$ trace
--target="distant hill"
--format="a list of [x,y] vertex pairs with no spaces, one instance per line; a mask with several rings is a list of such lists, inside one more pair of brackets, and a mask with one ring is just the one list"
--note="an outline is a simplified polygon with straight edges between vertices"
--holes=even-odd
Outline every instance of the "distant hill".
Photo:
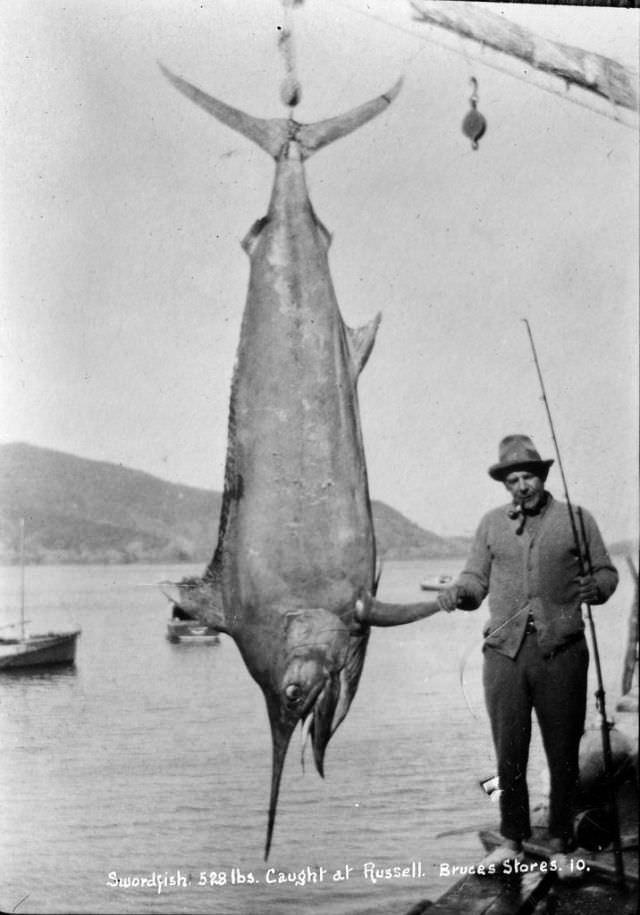
[[[28,563],[206,562],[210,557],[216,542],[221,493],[167,482],[149,474],[111,463],[96,461],[20,443],[0,445],[0,564],[19,562],[19,518],[26,520],[25,557]],[[464,556],[470,542],[465,538],[443,538],[423,529],[384,503],[373,501],[373,513],[379,555],[386,558],[439,558]]]

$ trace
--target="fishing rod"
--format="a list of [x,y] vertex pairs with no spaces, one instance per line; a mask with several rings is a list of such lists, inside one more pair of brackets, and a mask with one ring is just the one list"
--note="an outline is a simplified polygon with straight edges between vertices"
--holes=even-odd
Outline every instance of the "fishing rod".
[[[593,650],[597,681],[596,706],[600,716],[604,765],[609,797],[616,876],[619,884],[624,885],[625,880],[621,838],[617,803],[615,793],[613,761],[608,721],[606,716],[605,695],[598,645],[590,602],[584,602],[586,610]],[[568,488],[542,374],[529,321],[523,318],[528,334],[549,424],[560,473],[574,541],[578,557],[580,576],[593,575],[593,569],[582,509],[577,506],[577,514],[580,526],[579,535],[574,509],[569,496]]]

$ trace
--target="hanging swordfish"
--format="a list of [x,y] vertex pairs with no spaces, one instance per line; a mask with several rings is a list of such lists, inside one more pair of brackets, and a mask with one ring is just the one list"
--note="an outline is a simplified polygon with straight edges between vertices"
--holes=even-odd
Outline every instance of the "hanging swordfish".
[[242,243],[250,259],[249,287],[232,381],[224,487],[217,546],[203,577],[180,581],[172,595],[177,605],[234,638],[248,670],[264,692],[272,734],[272,776],[265,856],[269,854],[284,759],[296,723],[307,723],[317,770],[323,776],[324,754],[330,738],[347,713],[358,686],[371,624],[389,625],[427,615],[422,604],[397,609],[395,618],[376,602],[376,551],[357,396],[357,379],[371,352],[381,315],[357,331],[347,328],[340,314],[328,266],[330,235],[314,213],[306,188],[304,163],[315,151],[354,130],[388,107],[400,88],[400,81],[387,93],[341,116],[304,126],[291,119],[258,119],[219,101],[161,67],[175,87],[223,123],[258,144],[276,160],[275,179],[267,215],[255,223]]

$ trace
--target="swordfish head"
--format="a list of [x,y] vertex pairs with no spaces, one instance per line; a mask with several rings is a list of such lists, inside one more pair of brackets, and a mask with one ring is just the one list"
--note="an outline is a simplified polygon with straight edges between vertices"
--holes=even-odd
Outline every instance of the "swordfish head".
[[324,776],[324,755],[330,738],[347,713],[357,687],[366,648],[367,635],[351,633],[338,616],[323,609],[311,609],[287,614],[284,621],[285,633],[281,650],[277,652],[276,678],[267,684],[263,684],[272,733],[272,776],[265,858],[268,856],[272,838],[282,772],[290,739],[297,724],[308,725],[315,764],[320,775]]

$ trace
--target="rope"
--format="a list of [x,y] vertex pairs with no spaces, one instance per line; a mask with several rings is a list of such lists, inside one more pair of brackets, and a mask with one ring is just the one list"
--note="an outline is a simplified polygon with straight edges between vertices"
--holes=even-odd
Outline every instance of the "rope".
[[481,638],[478,642],[472,642],[467,649],[460,662],[459,669],[459,674],[460,684],[464,698],[470,713],[475,720],[479,720],[473,709],[466,693],[464,681],[464,671],[473,650],[478,646],[483,646],[487,640],[501,630],[502,628],[516,619],[523,613],[529,610],[528,604],[511,616],[485,637]]
[[301,95],[301,88],[297,78],[293,32],[292,8],[300,4],[300,0],[282,0],[283,10],[283,24],[278,41],[278,46],[284,58],[286,75],[281,86],[281,99],[285,105],[291,109],[299,103]]
[[[382,17],[354,7],[350,4],[341,0],[333,0],[334,3],[353,13],[369,18],[397,31],[407,34],[419,41],[432,44],[443,50],[467,58],[466,53],[426,35],[420,35],[410,28],[401,26],[387,21]],[[633,123],[622,117],[619,109],[615,109],[615,114],[600,109],[564,92],[533,82],[534,87],[556,96],[573,104],[605,117],[625,127],[637,130],[637,123]],[[507,68],[494,63],[476,58],[476,63],[525,83],[530,86],[532,84],[531,80],[512,72]]]

